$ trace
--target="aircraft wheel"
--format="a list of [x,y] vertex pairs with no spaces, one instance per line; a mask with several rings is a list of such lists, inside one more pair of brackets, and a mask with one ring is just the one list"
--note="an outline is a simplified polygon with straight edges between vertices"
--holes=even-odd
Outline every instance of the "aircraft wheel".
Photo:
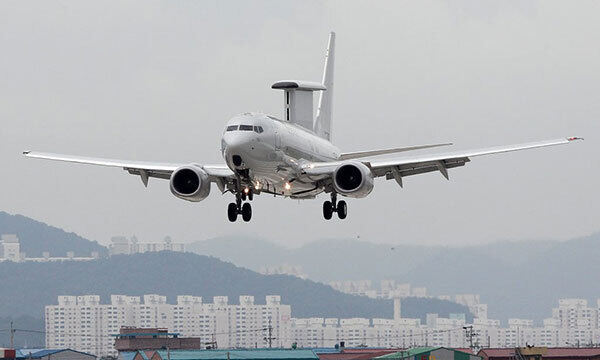
[[251,201],[253,200],[253,193],[251,189],[250,192],[248,194],[248,200]]
[[228,206],[228,210],[227,212],[229,221],[231,222],[235,222],[237,219],[238,212],[237,205],[234,203],[230,203]]
[[252,211],[251,204],[249,203],[244,203],[242,207],[242,217],[245,222],[249,222],[251,219],[252,215]]
[[342,201],[339,201],[337,205],[337,209],[338,217],[341,219],[345,219],[347,215],[347,205],[345,201],[341,200]]
[[325,201],[323,204],[323,215],[326,220],[330,220],[332,217],[333,211],[333,207],[331,201]]
[[246,197],[246,193],[244,191],[243,193],[242,191],[241,196],[242,201],[245,201],[247,196]]

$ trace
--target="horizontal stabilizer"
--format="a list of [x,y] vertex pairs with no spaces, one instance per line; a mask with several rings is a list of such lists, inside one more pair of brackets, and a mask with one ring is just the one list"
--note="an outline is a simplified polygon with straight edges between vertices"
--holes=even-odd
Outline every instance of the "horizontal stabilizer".
[[425,149],[452,145],[452,143],[443,143],[441,144],[422,145],[416,146],[406,147],[386,149],[366,151],[343,153],[340,156],[339,160],[344,160],[360,158],[388,154]]
[[272,89],[286,89],[297,90],[314,91],[327,90],[323,84],[317,82],[313,82],[297,80],[283,80],[271,85]]

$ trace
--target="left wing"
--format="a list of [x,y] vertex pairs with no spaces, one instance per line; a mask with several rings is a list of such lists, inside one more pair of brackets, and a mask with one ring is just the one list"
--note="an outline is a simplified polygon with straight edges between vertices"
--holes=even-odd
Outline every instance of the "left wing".
[[[147,186],[149,176],[150,177],[169,179],[173,171],[180,167],[189,164],[179,163],[164,163],[126,160],[100,158],[59,154],[30,151],[22,152],[26,157],[51,160],[77,163],[113,167],[120,167],[132,174],[140,176],[145,186]],[[211,177],[211,181],[215,181],[219,178],[228,178],[234,176],[233,172],[225,165],[205,165],[200,167]]]
[[[513,145],[501,146],[472,150],[450,152],[437,154],[426,154],[415,156],[400,157],[386,160],[370,161],[362,161],[365,165],[369,166],[374,176],[377,177],[385,175],[387,179],[395,179],[402,187],[402,177],[435,171],[439,171],[448,179],[448,174],[447,169],[462,166],[469,162],[471,157],[501,153],[564,144],[568,143],[575,140],[584,140],[577,137],[571,137],[558,139]],[[312,163],[305,165],[304,170],[307,175],[312,176],[331,174],[344,161],[334,161],[336,162],[318,163]]]

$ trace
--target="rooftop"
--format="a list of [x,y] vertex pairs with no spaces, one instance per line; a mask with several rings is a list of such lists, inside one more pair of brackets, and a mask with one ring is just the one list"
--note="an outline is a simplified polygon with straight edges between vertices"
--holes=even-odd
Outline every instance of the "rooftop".
[[473,354],[469,351],[465,351],[464,349],[460,349],[444,347],[417,347],[411,349],[399,351],[389,354],[377,357],[377,359],[401,359],[409,357],[413,357],[418,355],[432,352],[438,350],[442,349],[446,349],[454,352],[456,357],[456,353],[462,354],[466,356],[472,356]]
[[29,349],[16,349],[16,359],[38,359],[50,355],[65,351],[72,351],[81,354],[95,357],[94,355],[74,350],[66,348],[64,349],[46,349],[33,348]]
[[[563,347],[556,347],[552,348],[547,348],[543,358],[556,357],[558,358],[567,357],[571,358],[576,357],[582,357],[586,358],[594,356],[600,356],[600,348],[597,347],[593,348],[585,348]],[[486,357],[513,357],[515,354],[515,348],[489,348],[487,349],[483,349],[479,351],[478,355]]]
[[[222,350],[171,350],[167,355],[167,350],[158,350],[153,353],[158,354],[162,359],[179,360],[271,360],[277,360],[281,359],[292,360],[317,360],[319,359],[312,350],[273,349],[260,349],[228,350],[224,349]],[[124,360],[132,360],[138,352],[125,352],[121,354]],[[145,352],[146,357],[150,358],[149,354]]]

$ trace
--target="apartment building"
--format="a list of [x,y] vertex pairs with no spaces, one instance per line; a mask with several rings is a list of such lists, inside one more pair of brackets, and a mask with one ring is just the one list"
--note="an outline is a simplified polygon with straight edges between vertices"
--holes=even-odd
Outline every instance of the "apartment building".
[[[201,297],[184,295],[178,296],[175,304],[169,304],[165,296],[150,294],[142,297],[121,295],[112,295],[110,304],[101,304],[98,295],[76,296],[59,296],[57,305],[46,306],[46,347],[62,348],[66,347],[99,355],[114,354],[112,334],[117,334],[122,326],[130,326],[150,328],[163,328],[186,337],[200,338],[202,344],[224,348],[240,348],[269,347],[269,340],[272,347],[288,347],[295,343],[299,347],[332,347],[343,341],[349,347],[401,347],[430,346],[465,347],[469,346],[513,348],[531,345],[552,347],[561,346],[586,346],[600,343],[600,330],[598,323],[599,308],[590,308],[584,299],[562,299],[552,312],[553,316],[544,320],[542,326],[536,326],[532,320],[512,318],[504,328],[499,320],[487,319],[487,308],[484,317],[477,317],[468,325],[464,314],[450,314],[447,318],[428,313],[424,323],[419,319],[401,318],[400,299],[394,300],[394,319],[348,318],[344,319],[316,317],[291,319],[291,306],[281,304],[281,296],[273,295],[265,297],[265,304],[256,304],[253,296],[240,296],[238,304],[230,304],[227,296],[216,296],[211,303],[205,303]],[[476,306],[479,299],[466,295],[463,300],[472,306]]]
[[168,236],[165,237],[162,242],[141,242],[134,236],[129,239],[123,236],[115,236],[111,238],[111,243],[109,246],[109,255],[128,255],[140,253],[166,251],[185,252],[185,244],[175,242]]
[[21,252],[20,241],[17,235],[13,234],[2,234],[0,237],[0,261],[25,262],[52,262],[75,261],[90,261],[99,259],[99,252],[91,252],[91,256],[88,257],[76,256],[74,251],[67,251],[66,256],[52,257],[49,252],[42,252],[42,257],[27,257],[25,252]]
[[18,262],[21,260],[20,245],[19,240],[17,236],[13,234],[2,234],[0,237],[0,261],[9,261]]
[[600,314],[600,300],[598,300],[598,306],[594,308],[588,306],[588,301],[584,299],[560,299],[557,308],[552,309],[552,317],[543,320],[543,326],[534,326],[533,320],[521,319],[509,319],[507,328],[501,328],[499,320],[476,318],[473,325],[476,333],[476,342],[483,346],[500,347],[516,347],[530,345],[554,347],[571,346],[582,346],[600,344],[600,331],[598,318]]
[[600,343],[600,329],[597,322],[600,306],[600,299],[597,308],[589,308],[586,300],[576,299],[560,299],[558,308],[554,309],[552,317],[544,320],[543,326],[535,326],[533,320],[514,318],[509,319],[506,327],[501,326],[500,320],[487,319],[487,305],[479,303],[479,296],[466,294],[456,296],[460,302],[479,311],[480,317],[475,317],[472,324],[467,324],[464,314],[450,314],[447,318],[432,314],[427,314],[425,324],[419,319],[409,319],[396,316],[392,319],[377,319],[355,318],[350,319],[318,318],[292,319],[291,330],[292,341],[297,342],[298,346],[313,347],[330,347],[342,341],[348,346],[393,347],[436,346],[456,347],[460,348],[468,346],[510,348],[532,345],[552,347],[561,346],[588,346]]
[[599,323],[598,318],[599,313],[598,310],[600,306],[600,299],[599,302],[599,306],[595,308],[588,307],[588,301],[584,299],[559,299],[559,307],[552,309],[552,318],[559,320],[559,326],[563,328],[598,328]]
[[254,296],[240,296],[238,304],[229,304],[226,296],[213,297],[213,303],[204,303],[201,297],[183,295],[177,297],[177,304],[168,304],[165,296],[149,294],[142,297],[121,295],[112,295],[110,304],[101,304],[99,295],[71,296],[58,296],[58,305],[50,305],[45,307],[46,344],[47,348],[70,348],[102,356],[116,354],[114,347],[114,335],[118,334],[121,327],[126,326],[145,328],[163,328],[186,337],[199,337],[202,343],[228,348],[233,347],[246,348],[267,347],[270,339],[272,347],[288,346],[291,309],[289,305],[282,305],[280,296],[276,295],[267,296],[264,304],[254,304]]

